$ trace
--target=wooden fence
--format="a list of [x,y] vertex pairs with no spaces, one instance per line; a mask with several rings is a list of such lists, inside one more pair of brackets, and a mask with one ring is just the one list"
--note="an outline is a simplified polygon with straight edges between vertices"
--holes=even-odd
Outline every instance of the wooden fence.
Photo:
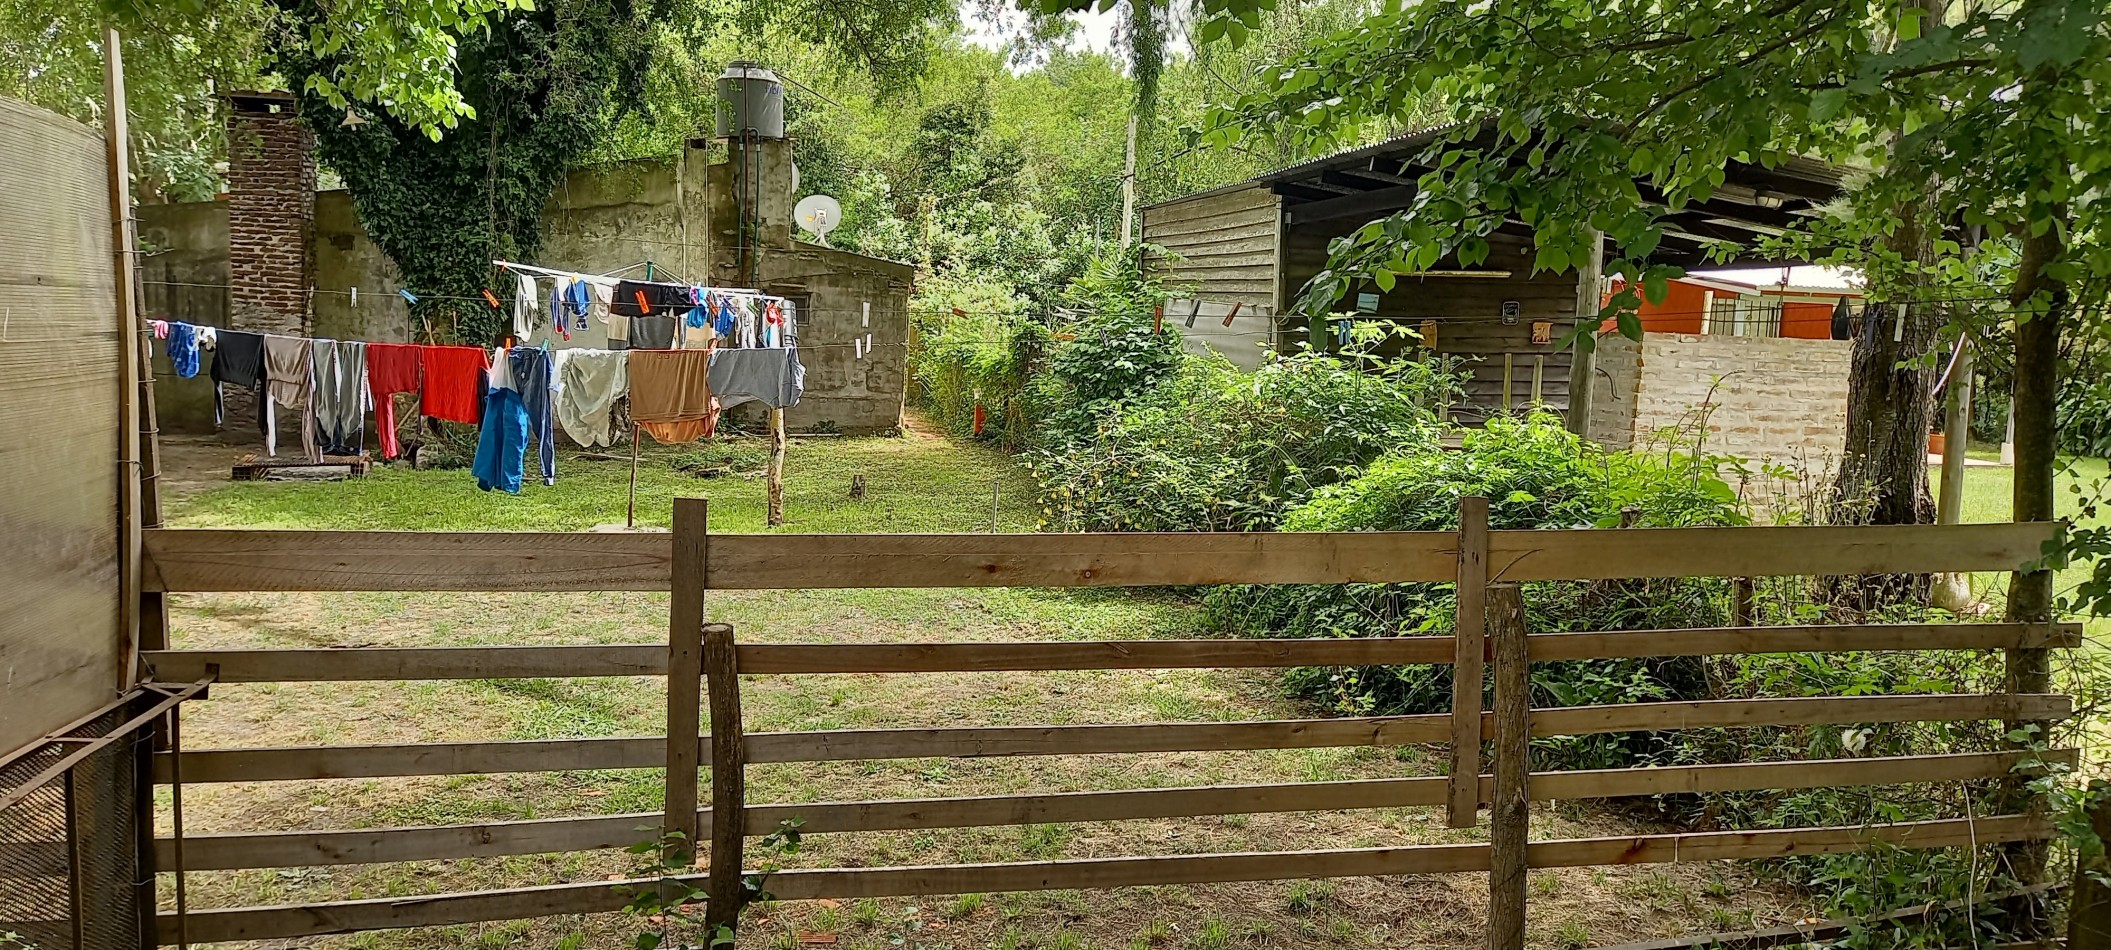
[[[744,841],[797,817],[808,834],[1432,805],[1464,827],[1490,806],[1491,843],[775,872],[764,885],[778,899],[847,898],[1453,872],[1491,875],[1491,947],[1521,945],[1525,869],[1835,853],[1880,845],[1933,848],[2049,838],[2048,821],[2025,814],[1894,824],[1530,841],[1526,802],[1672,793],[1947,782],[2005,777],[2035,754],[2018,751],[1526,773],[1529,737],[1697,728],[1942,721],[2045,722],[2069,715],[2068,697],[2038,694],[1849,696],[1706,700],[1531,710],[1524,688],[1530,660],[1828,651],[2051,648],[2077,645],[2077,625],[1918,624],[1527,633],[1517,583],[1533,580],[2005,571],[2038,557],[2049,524],[1488,531],[1483,501],[1468,499],[1458,532],[1312,534],[708,535],[703,501],[678,500],[673,535],[148,530],[146,584],[153,591],[509,591],[670,590],[670,638],[665,644],[300,650],[160,650],[147,654],[160,681],[194,681],[216,668],[219,683],[670,675],[666,736],[181,751],[180,774],[162,752],[157,779],[192,783],[668,767],[665,812],[443,826],[201,835],[157,842],[160,868],[192,870],[341,865],[629,847],[649,824],[710,844],[712,869],[741,867]],[[730,627],[706,623],[706,592],[715,589],[1129,586],[1440,581],[1459,585],[1459,635],[1357,639],[855,644],[741,644]],[[739,675],[1324,666],[1451,662],[1459,688],[1450,714],[1247,722],[927,728],[746,733],[740,715]],[[1453,762],[1447,776],[1094,792],[787,804],[748,801],[745,764],[961,756],[1020,756],[1400,745],[1449,744]],[[482,892],[191,911],[183,923],[189,942],[249,940],[620,910],[629,900],[618,883],[598,881]],[[697,874],[717,920],[738,914],[739,878]],[[1494,680],[1494,710],[1482,709],[1483,675]],[[163,942],[176,939],[174,915],[162,915]],[[697,775],[710,764],[708,803]]]

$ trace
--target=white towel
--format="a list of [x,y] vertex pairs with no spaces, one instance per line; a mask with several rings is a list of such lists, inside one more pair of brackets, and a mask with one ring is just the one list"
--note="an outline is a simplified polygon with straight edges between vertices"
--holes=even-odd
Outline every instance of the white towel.
[[544,299],[539,295],[537,281],[533,276],[523,273],[517,273],[518,287],[513,310],[513,334],[520,342],[526,342],[532,332],[534,315],[546,305]]

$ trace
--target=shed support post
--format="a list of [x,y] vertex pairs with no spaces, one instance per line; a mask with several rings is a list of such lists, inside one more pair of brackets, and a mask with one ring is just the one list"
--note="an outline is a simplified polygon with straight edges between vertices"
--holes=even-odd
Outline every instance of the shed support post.
[[1491,861],[1488,950],[1523,950],[1525,932],[1529,829],[1529,773],[1530,709],[1526,621],[1520,591],[1515,583],[1491,584],[1487,592],[1486,623],[1493,654],[1494,700],[1493,786],[1490,807]]

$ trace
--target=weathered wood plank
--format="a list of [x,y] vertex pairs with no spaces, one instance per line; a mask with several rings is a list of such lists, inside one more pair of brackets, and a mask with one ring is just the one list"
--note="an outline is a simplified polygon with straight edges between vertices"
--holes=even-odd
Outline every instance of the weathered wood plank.
[[224,530],[220,529],[150,529],[144,532],[150,589],[168,591],[448,590],[493,591],[668,590],[672,552],[671,539],[663,534]]
[[2040,557],[2042,544],[2052,537],[2055,526],[2048,523],[1870,526],[1759,526],[1687,528],[1636,528],[1613,531],[1495,531],[1491,538],[1491,564],[1497,578],[1514,581],[1699,576],[1752,576],[2007,571]]
[[1246,722],[848,730],[788,733],[756,733],[746,737],[749,763],[832,761],[897,758],[1062,755],[1399,745],[1443,741],[1451,735],[1448,715],[1410,716]]
[[[1453,733],[1448,713],[1409,716],[1255,722],[945,728],[756,733],[745,736],[749,762],[843,761],[860,759],[1094,754],[1394,745],[1447,742]],[[185,783],[204,783],[657,767],[664,764],[665,742],[657,736],[553,740],[197,750],[184,752]],[[1932,695],[1686,701],[1534,710],[1533,735],[1574,735],[1687,728],[2000,719],[2060,720],[2071,714],[2071,698],[2060,695]],[[156,758],[156,781],[168,782],[168,752]]]
[[2012,719],[2022,715],[2049,720],[2064,719],[2072,712],[2068,696],[2047,694],[1995,695],[1967,694],[1915,694],[1844,697],[1811,697],[1661,702],[1533,710],[1532,729],[1534,736],[1575,735],[1713,727],[1809,725],[1921,721],[1966,721]]
[[704,581],[709,543],[707,500],[698,498],[675,499],[672,588],[669,600],[669,636],[664,657],[667,672],[664,812],[662,829],[667,858],[676,865],[689,865],[700,835],[696,817],[699,801],[700,745],[679,740],[680,736],[697,734],[701,730],[704,665],[708,650],[704,641],[720,633],[730,641],[730,629],[721,624],[705,627]]
[[939,535],[718,535],[712,540],[711,587],[731,589],[812,589],[853,587],[1120,586],[1198,585],[1228,583],[1321,583],[1449,580],[1453,577],[1455,536],[1448,532],[1369,532],[1365,533],[1274,533]]
[[[1431,582],[1454,579],[1455,535],[1447,532],[1363,533],[920,535],[719,535],[712,540],[711,587],[760,589],[969,586],[1141,586],[1255,583]],[[672,546],[666,535],[275,531],[155,529],[146,532],[152,588],[167,591],[272,590],[666,590]],[[2007,570],[2036,557],[2052,529],[2043,523],[1927,526],[1687,528],[1492,532],[1490,562],[1498,579],[1518,581],[1673,576],[1743,576]]]
[[388,681],[625,676],[657,676],[666,674],[666,644],[606,644],[600,645],[503,646],[375,648],[162,650],[143,654],[161,681],[202,679],[207,663],[220,665],[220,683]]
[[[469,858],[621,848],[657,840],[662,814],[655,812],[455,825],[365,829],[186,835],[184,860],[188,871],[342,865]],[[159,838],[156,843],[157,866],[166,870],[176,866],[171,839]],[[709,809],[704,809],[699,820],[708,827]]]
[[1072,641],[996,643],[818,644],[742,644],[739,649],[740,669],[745,674],[1086,670],[1204,668],[1253,668],[1438,663],[1451,662],[1451,637],[1427,636],[1353,639]]
[[1489,573],[1488,556],[1488,499],[1480,496],[1460,497],[1457,508],[1460,534],[1456,561],[1454,663],[1448,774],[1451,789],[1447,810],[1447,823],[1453,828],[1471,828],[1477,823],[1479,797],[1477,777],[1481,774],[1480,754],[1483,737],[1483,706],[1486,594]]
[[1533,634],[1527,641],[1532,661],[1690,655],[1717,655],[1798,652],[1832,652],[1958,649],[1996,649],[2020,646],[2070,647],[2080,645],[2081,624],[2038,625],[2001,623],[1954,623],[1725,628]]
[[[1338,666],[1452,662],[1449,636],[1350,639],[1066,641],[998,643],[814,644],[741,644],[737,648],[744,672],[777,674],[1107,669],[1260,668],[1301,665]],[[207,663],[221,666],[221,683],[444,680],[665,675],[666,648],[659,644],[373,648],[163,650],[144,653],[164,682],[202,679]],[[1953,623],[1710,628],[1533,634],[1527,639],[1533,661],[1652,656],[1959,649],[2068,648],[2080,645],[2080,624]]]
[[[746,808],[751,834],[797,817],[806,833],[861,832],[950,827],[974,827],[1442,805],[1446,799],[1446,778],[1432,777],[946,798],[763,804]],[[342,865],[622,848],[652,838],[660,813],[629,814],[439,826],[187,836],[186,858],[192,870]],[[1748,763],[1533,773],[1528,787],[1532,800],[1542,801],[1747,790],[1874,786],[2001,778],[2034,755],[2026,752],[1985,752],[1880,758]],[[2078,755],[2072,749],[2047,752],[2043,760],[2073,764]],[[163,868],[174,864],[170,840],[156,842]],[[699,812],[699,827],[710,827],[709,808]],[[1489,777],[1482,776],[1482,795],[1489,795]]]
[[1495,760],[1491,786],[1486,797],[1490,804],[1490,896],[1487,930],[1488,950],[1523,950],[1526,926],[1527,845],[1529,840],[1530,703],[1525,609],[1516,584],[1496,584],[1489,587],[1487,610],[1488,635],[1492,648],[1494,702],[1492,755]]
[[[851,898],[1315,878],[1483,871],[1489,866],[1486,845],[1469,844],[1391,848],[1192,855],[947,866],[787,871],[770,874],[764,886],[779,899]],[[189,939],[200,943],[291,938],[360,931],[621,910],[629,899],[623,888],[640,886],[642,880],[557,885],[506,890],[281,906],[193,911],[189,918]],[[1917,849],[2051,837],[2053,830],[2045,819],[2027,816],[1998,816],[1882,826],[1786,829],[1773,831],[1659,835],[1541,842],[1529,846],[1532,867],[1651,863],[1843,852],[1882,843]],[[162,944],[175,942],[173,913],[158,916]],[[695,874],[677,879],[698,886],[708,878]]]

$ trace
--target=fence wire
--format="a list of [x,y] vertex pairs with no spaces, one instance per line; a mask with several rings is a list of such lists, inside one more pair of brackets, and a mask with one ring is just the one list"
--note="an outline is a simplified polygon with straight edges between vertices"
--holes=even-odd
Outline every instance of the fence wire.
[[[106,745],[0,812],[0,950],[136,950],[141,945],[142,905],[136,742],[148,741],[148,731]],[[0,789],[15,789],[74,750],[69,742],[48,742],[41,748],[0,769]],[[117,708],[66,734],[68,738],[97,739],[125,722],[130,712]]]

